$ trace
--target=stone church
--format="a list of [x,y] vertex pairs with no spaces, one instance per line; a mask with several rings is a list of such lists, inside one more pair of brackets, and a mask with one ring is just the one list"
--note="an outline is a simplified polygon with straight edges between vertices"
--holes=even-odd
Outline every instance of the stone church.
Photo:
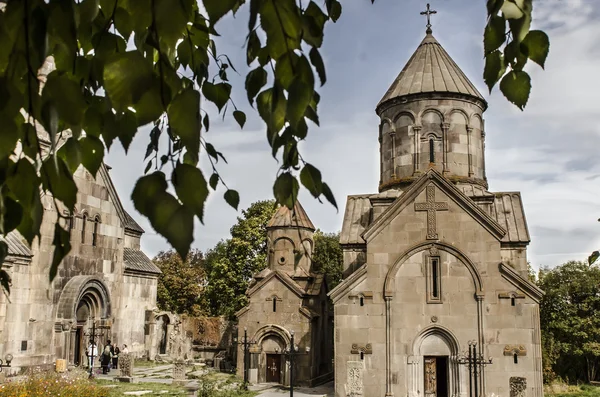
[[[131,352],[137,355],[148,354],[157,344],[153,335],[156,323],[153,311],[156,307],[157,281],[160,271],[140,248],[140,240],[144,231],[124,209],[110,176],[110,167],[103,164],[95,177],[81,166],[72,176],[79,190],[74,213],[63,209],[64,225],[70,232],[71,251],[61,264],[57,276],[51,284],[48,280],[49,267],[52,261],[54,226],[59,218],[51,196],[43,195],[41,200],[44,209],[40,240],[36,238],[31,247],[16,230],[6,236],[9,253],[2,265],[13,279],[10,297],[0,296],[0,359],[9,353],[13,355],[12,373],[23,367],[53,365],[56,359],[66,359],[69,365],[86,365],[85,349],[89,343],[91,327],[94,322],[100,335],[96,340],[101,346],[109,339],[121,345],[127,344]],[[49,135],[40,128],[37,136],[45,147],[50,148]],[[45,66],[45,72],[52,70],[52,61],[50,57]]]
[[528,280],[526,249],[530,240],[520,194],[516,192],[489,192],[485,167],[485,132],[483,114],[487,107],[486,101],[435,38],[428,27],[426,36],[376,107],[379,118],[380,166],[379,193],[348,196],[340,239],[344,254],[344,281],[328,294],[334,302],[335,334],[335,397],[362,396],[456,397],[461,396],[542,396],[539,302],[543,292]]
[[246,293],[249,303],[237,313],[238,322],[238,338],[237,367],[238,375],[242,377],[244,373],[244,350],[241,344],[244,340],[244,330],[247,331],[248,341],[252,343],[249,348],[248,373],[250,382],[290,384],[290,369],[289,356],[284,353],[290,349],[293,333],[296,355],[294,367],[294,385],[314,385],[330,380],[333,374],[332,362],[333,352],[333,315],[327,294],[327,284],[323,275],[314,273],[312,259],[314,245],[313,236],[315,227],[298,201],[292,211],[285,206],[279,207],[267,226],[268,263],[266,268],[254,276]]

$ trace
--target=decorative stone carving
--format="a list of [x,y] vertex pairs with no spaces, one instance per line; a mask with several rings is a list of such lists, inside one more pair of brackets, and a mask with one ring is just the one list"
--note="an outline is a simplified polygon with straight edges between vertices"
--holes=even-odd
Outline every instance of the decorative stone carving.
[[437,227],[436,214],[437,211],[447,211],[449,207],[447,202],[435,202],[435,187],[433,184],[429,184],[426,188],[426,203],[414,203],[414,211],[427,211],[427,240],[437,240],[438,237],[436,227]]
[[511,377],[509,381],[510,387],[510,397],[526,397],[527,381],[525,377],[524,377]]
[[439,256],[439,251],[435,245],[431,245],[429,249],[429,255],[432,256]]
[[355,342],[352,346],[351,350],[351,354],[358,354],[361,352],[364,354],[372,354],[372,345],[369,343],[365,344],[367,345],[361,346]]
[[432,316],[431,318],[431,322],[433,323],[437,323],[438,321],[438,317],[436,316]]
[[517,356],[525,356],[527,355],[527,351],[525,346],[523,345],[506,345],[503,352],[504,356],[512,356],[517,353]]
[[119,356],[119,366],[121,374],[121,378],[132,378],[133,370],[133,358],[131,354],[129,353],[121,353]]
[[174,363],[173,370],[173,381],[174,383],[178,383],[185,382],[186,378],[186,370],[185,363],[181,361],[177,361]]
[[359,396],[363,396],[363,375],[362,371],[363,367],[362,362],[349,361],[347,364],[347,375],[346,396],[351,397]]

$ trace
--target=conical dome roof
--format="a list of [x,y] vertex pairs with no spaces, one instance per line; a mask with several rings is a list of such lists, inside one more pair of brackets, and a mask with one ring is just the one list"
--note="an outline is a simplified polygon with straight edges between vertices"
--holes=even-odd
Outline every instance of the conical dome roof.
[[316,229],[298,200],[295,202],[294,211],[290,210],[287,206],[280,206],[267,225],[267,228],[276,227],[297,227],[306,228],[314,231]]
[[392,99],[413,94],[428,93],[457,93],[471,96],[485,102],[484,98],[430,32],[428,33],[403,69],[380,101],[378,107]]

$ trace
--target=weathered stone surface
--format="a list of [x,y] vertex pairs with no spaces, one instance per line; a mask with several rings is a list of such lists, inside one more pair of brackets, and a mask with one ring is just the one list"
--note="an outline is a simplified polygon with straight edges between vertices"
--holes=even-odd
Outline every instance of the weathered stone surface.
[[524,397],[526,396],[527,384],[527,378],[521,377],[511,377],[510,380],[510,397]]
[[126,353],[128,354],[120,354],[119,358],[119,362],[120,376],[123,378],[129,378],[133,377],[133,373],[134,361],[132,354]]

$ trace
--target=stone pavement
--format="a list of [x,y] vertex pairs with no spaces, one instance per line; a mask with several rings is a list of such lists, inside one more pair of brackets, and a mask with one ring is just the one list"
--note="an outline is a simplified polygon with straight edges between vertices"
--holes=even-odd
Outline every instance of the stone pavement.
[[[294,387],[294,397],[334,397],[334,385],[332,381],[328,383],[320,386],[314,387]],[[279,387],[274,387],[263,391],[256,397],[282,397],[289,396],[289,388]]]

